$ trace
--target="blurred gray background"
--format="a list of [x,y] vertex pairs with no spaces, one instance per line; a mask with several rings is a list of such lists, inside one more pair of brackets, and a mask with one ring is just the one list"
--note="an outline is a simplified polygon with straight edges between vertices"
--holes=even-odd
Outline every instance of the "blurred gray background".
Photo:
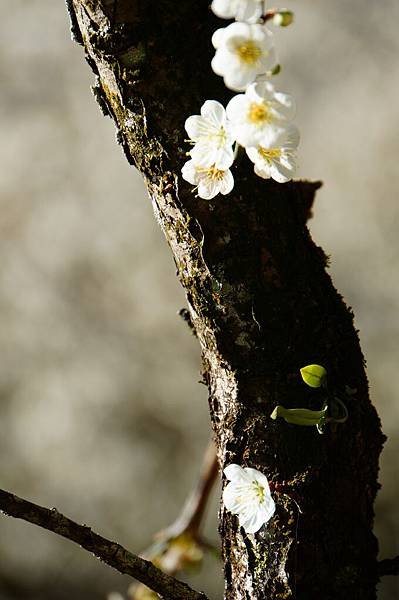
[[[151,534],[172,521],[195,477],[209,433],[206,391],[199,383],[199,354],[197,344],[175,313],[185,304],[169,251],[156,224],[140,176],[128,165],[115,141],[113,124],[102,116],[89,90],[93,79],[80,47],[70,41],[69,25],[62,0],[1,0],[0,216],[0,486],[45,505],[52,506],[137,551],[149,545]],[[276,43],[283,69],[275,85],[296,95],[301,133],[300,176],[325,181],[318,196],[311,228],[315,239],[332,256],[331,269],[336,284],[354,310],[367,360],[372,395],[388,438],[382,457],[376,524],[383,558],[399,552],[398,527],[398,349],[399,247],[398,227],[399,77],[398,0],[318,0],[287,3],[296,13],[296,25],[277,33]],[[0,600],[105,600],[111,592],[125,593],[130,582],[71,544],[25,523],[0,517]],[[204,573],[189,580],[216,600],[222,596],[221,568],[215,559],[208,559]],[[380,600],[399,598],[397,581],[389,577],[380,587]],[[208,537],[216,543],[216,496],[207,523]]]

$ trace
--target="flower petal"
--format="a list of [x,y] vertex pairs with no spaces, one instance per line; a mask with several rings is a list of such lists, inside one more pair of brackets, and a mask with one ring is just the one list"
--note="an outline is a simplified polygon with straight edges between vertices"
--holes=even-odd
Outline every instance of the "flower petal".
[[246,93],[250,100],[258,103],[264,100],[272,100],[275,94],[274,86],[267,80],[260,80],[248,86]]
[[224,74],[224,82],[226,86],[230,89],[234,91],[244,91],[248,85],[255,79],[259,71],[259,69],[255,66],[245,66],[245,68],[242,68],[234,56],[234,63],[232,62],[230,63],[229,68]]
[[267,512],[263,510],[259,510],[254,511],[243,520],[240,515],[239,520],[240,524],[244,529],[247,533],[251,533],[253,534],[260,530],[263,525],[270,520],[271,516],[274,514],[274,510]]
[[232,174],[230,170],[226,170],[225,175],[223,179],[220,183],[220,192],[222,195],[226,195],[230,193],[232,190],[234,186],[234,179]]
[[230,0],[213,0],[211,8],[215,15],[221,18],[234,18],[236,15],[235,7],[235,3]]
[[212,69],[217,75],[222,76],[224,75],[225,71],[230,69],[232,60],[235,60],[235,57],[228,50],[222,47],[217,50],[211,62]]
[[216,181],[210,178],[201,178],[198,184],[198,196],[204,199],[209,200],[215,197],[219,192],[219,187]]
[[194,163],[197,167],[209,167],[215,163],[215,157],[217,150],[215,147],[205,141],[200,141],[190,150],[190,155]]
[[247,506],[242,500],[242,496],[241,489],[242,485],[235,482],[230,482],[225,488],[223,492],[223,502],[226,509],[234,514],[237,514],[245,510]]
[[255,30],[253,28],[261,27],[262,29],[263,25],[250,25],[244,22],[238,22],[228,25],[225,29],[225,34],[223,42],[226,43],[233,38],[239,38],[241,37],[245,39],[251,38],[253,35]]
[[201,113],[202,117],[205,117],[214,120],[218,124],[225,120],[225,110],[222,104],[215,100],[206,100],[201,108]]
[[198,183],[198,174],[193,160],[189,160],[183,165],[182,170],[181,169],[183,179],[193,185],[197,185]]
[[277,61],[276,52],[274,47],[269,47],[267,50],[265,49],[260,59],[261,64],[258,71],[258,74],[262,74],[266,71],[273,69],[276,65]]
[[254,170],[255,174],[262,178],[267,179],[271,178],[271,174],[270,165],[265,162],[263,164],[257,163],[255,163],[254,168]]
[[253,534],[257,532],[263,526],[263,521],[258,519],[257,513],[254,513],[246,518],[239,517],[239,522],[240,526],[244,528],[245,532],[249,534]]
[[265,500],[261,505],[261,510],[263,511],[264,519],[265,517],[265,522],[269,521],[274,514],[276,509],[276,506],[274,501],[272,497],[270,496],[265,499]]
[[250,147],[246,147],[246,152],[251,161],[255,163],[259,161],[259,159],[258,148],[255,146],[248,146]]
[[[217,154],[216,154],[214,163],[216,168],[222,170],[226,171],[230,168],[234,161],[234,153],[232,148],[227,146],[219,148]],[[224,192],[227,193],[229,192]]]
[[246,470],[237,464],[230,464],[223,471],[227,479],[231,481],[243,483],[250,483],[251,479],[246,472]]
[[227,170],[233,164],[234,158],[234,154],[232,148],[228,146],[222,146],[220,147],[205,140],[197,143],[190,151],[190,155],[196,165],[202,167],[209,167],[213,165],[220,170]]
[[295,168],[289,168],[285,166],[279,162],[273,162],[270,167],[270,174],[272,178],[276,181],[280,183],[285,183],[289,181],[294,177],[295,173]]
[[263,0],[213,0],[211,7],[212,11],[220,18],[236,18],[237,21],[252,22],[256,21],[261,16]]
[[240,2],[238,6],[238,10],[236,12],[236,16],[237,20],[242,21],[248,22],[255,21],[262,15],[262,5],[263,1],[257,0],[244,0],[244,2]]
[[226,28],[218,28],[214,33],[212,37],[212,44],[216,50],[217,49],[222,45],[224,39]]
[[232,121],[237,120],[241,120],[246,111],[249,102],[245,94],[238,94],[232,97],[226,107],[227,118]]
[[186,119],[185,124],[185,128],[188,135],[190,139],[195,141],[201,137],[202,124],[203,120],[200,115],[192,115]]
[[291,120],[295,117],[296,109],[296,103],[294,98],[289,94],[284,93],[280,92],[276,92],[275,95],[277,101],[279,105],[278,110],[282,117],[287,120]]

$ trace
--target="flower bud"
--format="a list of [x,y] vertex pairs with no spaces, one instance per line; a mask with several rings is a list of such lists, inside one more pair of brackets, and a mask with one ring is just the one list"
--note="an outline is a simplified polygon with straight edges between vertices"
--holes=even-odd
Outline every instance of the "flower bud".
[[281,66],[280,64],[276,64],[268,73],[268,75],[273,76],[279,74],[281,71]]
[[272,21],[274,25],[278,26],[285,27],[293,23],[294,17],[294,13],[290,11],[283,9],[276,12],[276,13],[273,17]]

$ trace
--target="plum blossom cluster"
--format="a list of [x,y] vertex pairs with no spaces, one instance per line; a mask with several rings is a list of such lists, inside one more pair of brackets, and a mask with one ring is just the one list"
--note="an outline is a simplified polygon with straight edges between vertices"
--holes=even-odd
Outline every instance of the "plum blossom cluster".
[[[295,101],[290,95],[276,90],[270,81],[273,74],[278,71],[272,32],[266,27],[267,13],[265,13],[263,0],[213,0],[211,8],[218,17],[237,20],[226,27],[218,29],[211,39],[216,52],[211,63],[213,71],[223,78],[227,88],[240,93],[232,97],[225,109],[217,100],[208,100],[203,104],[199,115],[191,115],[184,124],[192,147],[189,153],[190,158],[182,168],[182,177],[194,186],[199,197],[209,200],[220,194],[226,195],[233,189],[234,181],[231,169],[239,148],[243,146],[249,159],[253,162],[255,174],[266,179],[271,178],[282,184],[291,180],[296,170],[296,153],[299,142],[299,131],[292,122],[295,115]],[[269,11],[269,15],[276,24],[285,25],[292,21],[292,14],[287,11]]]

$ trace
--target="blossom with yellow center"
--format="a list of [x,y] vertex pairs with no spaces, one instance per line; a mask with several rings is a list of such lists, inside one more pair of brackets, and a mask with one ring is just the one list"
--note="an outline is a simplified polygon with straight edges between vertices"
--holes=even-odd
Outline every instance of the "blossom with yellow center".
[[223,494],[223,502],[226,510],[238,516],[240,526],[242,526],[247,533],[256,533],[266,523],[270,520],[275,511],[275,504],[271,495],[267,477],[257,470],[252,468],[243,468],[236,464],[232,464],[224,469],[224,473],[230,482],[225,488]]
[[208,200],[213,198],[220,193],[223,195],[230,193],[234,185],[233,175],[229,169],[221,169],[213,165],[206,167],[199,166],[191,159],[185,163],[182,169],[182,177],[187,181],[196,187],[197,193],[199,197]]
[[213,34],[212,41],[216,52],[211,64],[215,73],[223,77],[226,86],[230,89],[240,91],[245,90],[248,85],[254,82],[258,75],[264,74],[273,68],[276,63],[275,53],[272,41],[272,33],[262,24],[255,23],[235,22],[224,28],[219,29]]
[[239,144],[245,147],[250,146],[257,145],[271,127],[278,126],[283,126],[293,119],[295,114],[295,104],[294,99],[290,95],[276,91],[271,83],[267,81],[260,81],[249,86],[244,94],[238,94],[231,99],[226,108],[226,113],[231,125],[232,133]]
[[257,63],[262,55],[262,51],[260,47],[251,40],[250,40],[243,44],[238,44],[235,49],[235,51],[238,56],[240,60],[248,65],[253,65]]
[[254,170],[257,175],[266,179],[271,178],[280,183],[284,183],[290,180],[294,177],[296,170],[296,152],[299,142],[299,131],[294,125],[290,124],[285,127],[279,128],[271,128],[268,133],[256,146],[247,147],[246,150],[248,156],[254,164]]
[[264,102],[257,103],[253,101],[250,105],[246,115],[248,122],[259,125],[271,121],[271,112],[266,103]]

